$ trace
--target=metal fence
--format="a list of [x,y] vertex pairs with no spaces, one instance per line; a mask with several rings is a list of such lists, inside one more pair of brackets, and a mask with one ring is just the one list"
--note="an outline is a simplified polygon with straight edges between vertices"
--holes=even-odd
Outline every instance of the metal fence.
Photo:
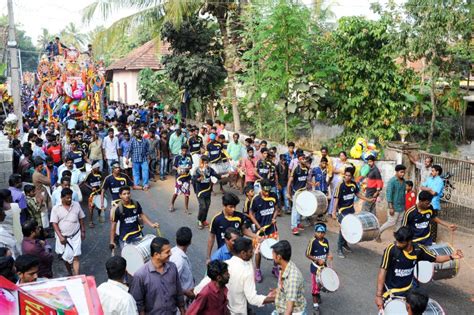
[[[433,163],[440,165],[443,169],[443,174],[450,173],[453,175],[449,180],[454,188],[452,189],[448,199],[446,193],[442,199],[442,210],[439,215],[441,218],[454,223],[469,230],[474,231],[474,202],[466,202],[466,200],[474,200],[474,195],[470,194],[474,191],[474,163],[469,161],[456,159],[437,155],[429,154],[425,152],[420,152],[420,158],[422,162],[427,157],[433,157]],[[420,180],[420,175],[417,171],[416,177],[417,185],[419,188]],[[463,187],[462,192],[460,189],[456,190],[456,187]]]

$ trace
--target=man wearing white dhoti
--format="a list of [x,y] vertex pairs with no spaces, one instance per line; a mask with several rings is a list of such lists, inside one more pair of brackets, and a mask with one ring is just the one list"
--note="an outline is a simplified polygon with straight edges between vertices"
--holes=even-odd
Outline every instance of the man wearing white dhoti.
[[50,221],[55,231],[56,239],[56,244],[55,249],[56,253],[60,255],[64,261],[67,269],[70,275],[79,275],[79,257],[81,254],[81,243],[85,238],[85,228],[84,219],[85,215],[79,203],[72,201],[73,190],[64,187],[61,192],[61,204],[52,208]]

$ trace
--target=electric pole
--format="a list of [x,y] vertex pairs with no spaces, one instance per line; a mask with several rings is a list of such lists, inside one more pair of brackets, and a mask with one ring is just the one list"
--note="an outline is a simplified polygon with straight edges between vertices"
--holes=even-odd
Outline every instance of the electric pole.
[[20,81],[19,64],[15,28],[13,10],[13,5],[12,0],[8,0],[8,19],[9,17],[8,33],[9,37],[7,46],[9,51],[10,61],[11,87],[12,96],[13,100],[14,112],[18,119],[18,127],[20,130],[20,134],[23,132],[22,115],[20,88]]

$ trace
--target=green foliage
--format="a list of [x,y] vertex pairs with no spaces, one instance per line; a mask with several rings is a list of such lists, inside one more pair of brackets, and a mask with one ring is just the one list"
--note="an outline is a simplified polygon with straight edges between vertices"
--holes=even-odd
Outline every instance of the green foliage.
[[165,71],[154,71],[149,68],[145,68],[139,72],[138,81],[138,91],[141,99],[147,102],[159,102],[166,105],[175,106],[179,105],[179,100],[180,92],[178,86],[172,81],[168,77]]
[[193,16],[183,22],[179,28],[170,23],[166,23],[163,28],[161,34],[163,39],[168,41],[171,45],[172,54],[162,58],[163,63],[171,80],[175,82],[181,89],[185,89],[190,92],[191,96],[202,99],[214,97],[215,93],[223,84],[226,74],[221,56],[221,47],[217,41],[216,35],[216,31],[212,26],[212,22]]
[[[348,17],[339,19],[339,24],[331,38],[332,46],[334,50],[333,59],[328,61],[336,66],[335,72],[327,78],[330,86],[334,102],[328,109],[328,116],[333,123],[339,124],[345,127],[343,138],[349,134],[363,136],[377,139],[380,143],[397,138],[401,119],[411,115],[413,111],[412,105],[405,95],[410,92],[410,88],[413,82],[413,76],[411,71],[400,69],[395,63],[391,55],[391,51],[387,50],[389,39],[387,32],[387,25],[380,21],[369,21],[360,17]],[[354,137],[350,135],[345,142],[351,142]]]

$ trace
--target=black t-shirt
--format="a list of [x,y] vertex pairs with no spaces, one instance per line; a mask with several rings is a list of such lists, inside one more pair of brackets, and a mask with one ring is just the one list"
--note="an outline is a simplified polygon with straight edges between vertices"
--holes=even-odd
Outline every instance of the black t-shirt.
[[[211,176],[213,176],[219,179],[221,177],[210,167],[209,167],[203,171],[201,169],[197,169],[194,178],[194,186],[195,192],[198,198],[201,197],[210,197],[211,193],[212,182],[211,181]],[[196,180],[201,177],[201,176],[205,177],[200,181]]]
[[[328,253],[329,253],[329,244],[328,240],[324,237],[322,240],[316,239],[318,238],[313,237],[310,241],[307,248],[306,254],[322,260],[326,261]],[[312,262],[310,265],[310,269],[311,273],[316,273],[317,269],[317,268]]]
[[191,178],[191,174],[190,176],[189,171],[191,169],[192,165],[192,159],[190,155],[182,156],[183,155],[179,155],[177,156],[176,156],[173,162],[173,166],[177,168],[187,168],[187,170],[185,173],[181,173],[181,175],[178,171],[176,174],[176,179],[180,181],[184,181],[189,182]]
[[203,141],[201,137],[199,136],[195,136],[197,137],[192,137],[188,139],[189,150],[191,154],[195,154],[195,153],[199,154],[202,146],[203,146]]
[[212,143],[212,142],[207,145],[207,147],[208,155],[210,163],[216,163],[220,161],[221,159],[221,154],[222,146],[220,143],[216,142]]
[[115,210],[113,214],[112,220],[115,222],[120,222],[119,232],[119,236],[120,240],[125,241],[130,241],[140,236],[141,236],[141,227],[139,223],[139,217],[142,213],[142,209],[140,203],[133,201],[128,205],[124,205],[121,201]]
[[240,231],[244,225],[247,219],[245,215],[241,212],[235,211],[232,217],[226,217],[222,210],[219,214],[215,215],[211,222],[210,227],[210,232],[216,236],[216,240],[217,242],[218,248],[225,244],[225,236],[224,238],[225,231],[228,227],[232,227]]
[[81,151],[72,151],[68,153],[67,157],[73,159],[74,164],[76,167],[78,169],[82,171],[84,170],[85,164],[85,160],[83,156],[83,152]]
[[430,226],[434,213],[432,209],[428,209],[423,211],[419,210],[416,205],[405,212],[403,217],[402,226],[407,226],[411,228],[414,234],[413,243],[417,243],[429,246],[432,244],[432,241],[430,233]]
[[357,184],[353,180],[347,185],[343,180],[336,189],[334,193],[334,197],[338,199],[338,213],[345,215],[350,214],[355,212],[354,205],[355,198],[359,191]]
[[109,175],[105,178],[101,188],[105,190],[109,189],[110,192],[112,197],[112,200],[115,201],[120,199],[119,195],[119,191],[121,187],[127,186],[131,187],[133,186],[133,182],[131,180],[128,176],[124,174],[120,174],[119,177],[115,177],[111,174],[112,175]]
[[275,206],[277,203],[277,198],[275,194],[270,194],[270,196],[266,198],[259,194],[252,199],[250,206],[250,211],[254,216],[257,221],[261,227],[265,229],[263,233],[265,235],[269,235],[275,232],[275,228],[272,224],[273,215],[276,210]]
[[398,248],[395,244],[391,244],[385,249],[380,267],[387,271],[384,286],[385,290],[384,297],[386,297],[391,293],[398,296],[404,296],[412,286],[412,283],[414,275],[414,268],[418,261],[426,261],[433,262],[436,260],[436,256],[423,246],[414,244],[411,252],[407,252]]
[[92,192],[94,193],[100,191],[100,187],[102,182],[102,176],[99,172],[99,174],[89,173],[86,179],[86,183],[90,186],[92,187]]
[[301,191],[306,189],[307,181],[309,172],[307,168],[303,167],[300,166],[302,165],[297,165],[293,170],[291,174],[292,179],[293,177],[292,187],[292,191],[293,195],[296,192]]

